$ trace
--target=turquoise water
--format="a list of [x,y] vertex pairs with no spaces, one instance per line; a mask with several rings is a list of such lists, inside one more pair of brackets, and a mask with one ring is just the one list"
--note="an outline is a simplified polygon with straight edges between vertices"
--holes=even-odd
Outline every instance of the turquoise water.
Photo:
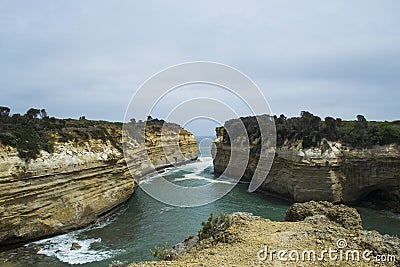
[[[277,221],[282,221],[290,203],[277,199],[259,194],[248,194],[246,184],[238,184],[234,189],[222,198],[215,202],[204,206],[193,208],[182,208],[169,206],[153,199],[139,188],[132,198],[121,209],[118,213],[100,224],[81,230],[28,244],[23,247],[7,252],[0,253],[0,267],[1,259],[9,258],[8,262],[17,263],[9,266],[71,266],[71,264],[81,264],[78,266],[107,266],[113,260],[119,260],[125,262],[148,260],[153,260],[150,250],[167,242],[171,246],[183,240],[190,235],[195,235],[201,227],[201,222],[206,221],[211,211],[215,213],[242,211],[248,212]],[[199,138],[200,149],[200,161],[176,168],[169,169],[162,175],[168,180],[187,185],[195,186],[204,184],[209,179],[214,179],[212,172],[212,160],[210,152],[212,138],[203,137]],[[375,229],[385,233],[392,233],[399,234],[400,224],[400,216],[389,212],[380,212],[365,208],[358,208],[363,217],[364,225],[367,229]],[[80,250],[70,250],[72,242],[76,242],[83,246]]]

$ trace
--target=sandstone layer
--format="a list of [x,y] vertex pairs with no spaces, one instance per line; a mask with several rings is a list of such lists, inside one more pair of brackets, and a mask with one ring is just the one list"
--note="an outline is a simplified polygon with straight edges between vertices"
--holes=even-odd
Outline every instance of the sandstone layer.
[[[217,238],[212,237],[194,242],[191,237],[177,247],[186,246],[185,250],[179,252],[176,259],[171,261],[131,263],[128,267],[141,266],[201,266],[205,267],[230,266],[376,266],[398,266],[400,254],[400,239],[394,236],[382,235],[375,231],[368,231],[362,230],[360,217],[355,210],[342,205],[338,206],[323,202],[319,203],[312,203],[298,204],[287,212],[291,214],[296,213],[299,218],[296,222],[275,222],[245,213],[235,213],[231,215],[233,223],[230,227],[220,232]],[[166,251],[171,254],[178,252],[173,250]],[[336,214],[336,216],[326,216],[326,214]],[[221,225],[215,225],[217,229]],[[353,215],[348,218],[347,214]]]
[[[334,202],[348,202],[360,200],[374,192],[382,192],[386,193],[400,189],[400,150],[398,145],[374,146],[370,148],[358,149],[347,147],[339,142],[332,142],[324,139],[318,147],[303,149],[300,142],[296,143],[285,142],[282,146],[276,148],[272,166],[265,180],[259,188],[260,191],[279,195],[297,202],[302,202],[312,200],[324,200]],[[240,149],[236,147],[231,148],[231,144],[227,139],[224,128],[217,128],[217,138],[214,143],[214,172],[218,175],[223,174],[230,160],[231,150],[235,149],[235,154],[240,153]],[[262,169],[267,159],[259,159],[259,155],[250,154],[246,170],[242,176],[242,180],[251,180],[258,163]],[[236,175],[234,172],[226,175]]]
[[[139,180],[152,173],[156,169],[196,159],[198,153],[196,140],[191,133],[183,130],[179,127],[177,132],[172,130],[163,133],[166,137],[161,144],[161,134],[154,131],[147,132],[145,138],[145,144],[137,142],[134,138],[130,138],[125,145],[129,148],[128,162],[130,171],[125,160],[123,152],[115,147],[109,140],[91,139],[78,142],[55,143],[53,154],[42,151],[37,159],[24,160],[19,157],[16,149],[9,146],[0,146],[0,245],[7,245],[20,243],[46,236],[62,233],[86,226],[96,221],[130,198],[134,192]],[[121,143],[122,129],[113,136]],[[171,148],[166,154],[161,145]],[[172,138],[167,136],[180,136],[178,141]]]

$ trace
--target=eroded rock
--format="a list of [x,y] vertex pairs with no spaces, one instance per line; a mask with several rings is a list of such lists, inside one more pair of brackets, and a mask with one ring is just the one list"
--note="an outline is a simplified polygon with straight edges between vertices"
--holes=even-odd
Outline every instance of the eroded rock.
[[[176,127],[178,132],[163,132],[164,137],[163,144],[169,150],[168,159],[161,146],[161,137],[159,133],[151,132],[146,135],[146,146],[133,139],[126,144],[131,150],[129,162],[125,161],[123,153],[115,147],[110,140],[90,139],[80,142],[55,143],[54,152],[49,154],[43,150],[37,159],[26,161],[20,158],[16,149],[9,146],[0,145],[0,177],[1,183],[0,206],[0,245],[6,245],[20,243],[46,236],[62,233],[89,225],[94,223],[130,198],[137,187],[137,180],[142,179],[148,175],[150,169],[167,167],[178,144],[180,151],[175,163],[181,163],[198,158],[197,141],[191,133]],[[114,133],[113,140],[121,140],[122,130]],[[171,137],[179,133],[179,143]]]
[[79,244],[74,242],[75,243],[72,243],[70,250],[78,250],[82,248],[83,247]]
[[[358,213],[356,209],[346,206],[342,204],[336,205],[326,201],[309,201],[311,202],[300,203],[296,203],[291,206],[286,212],[285,221],[295,222],[298,221],[302,221],[309,217],[318,216],[324,216],[331,221],[347,229],[360,230],[362,229],[362,222],[360,214]],[[316,217],[312,218],[318,220],[323,220],[323,217]]]
[[[228,231],[234,231],[238,238],[233,242],[216,242],[212,237],[197,242],[190,248],[170,262],[163,261],[134,263],[127,265],[131,267],[142,266],[175,266],[179,267],[194,266],[321,266],[325,267],[338,266],[377,266],[383,263],[376,260],[376,256],[386,256],[385,266],[398,266],[398,260],[400,256],[400,239],[395,236],[383,235],[375,231],[360,230],[352,225],[360,226],[359,218],[354,210],[343,205],[335,205],[325,202],[311,202],[292,206],[287,212],[297,218],[306,218],[296,222],[276,222],[243,213],[238,213],[231,215],[233,222]],[[300,258],[293,254],[290,258],[288,253],[296,250],[299,254],[312,251],[316,253],[314,258]],[[353,222],[344,222],[339,218],[347,215],[351,217]],[[276,256],[277,251],[282,251],[287,253],[281,254],[281,258]],[[324,254],[326,250],[332,250],[330,259],[328,253]],[[339,255],[344,255],[341,260]],[[363,259],[362,255],[368,255]],[[309,208],[313,212],[308,212]],[[328,219],[328,215],[333,219]]]
[[[329,141],[325,139],[320,145],[303,149],[301,139],[294,142],[286,142],[280,146],[276,147],[275,154],[272,165],[265,180],[258,189],[261,192],[277,194],[295,202],[303,202],[312,200],[319,201],[328,201],[336,203],[345,203],[362,200],[369,194],[380,189],[386,196],[389,191],[400,189],[400,148],[397,144],[385,145],[378,145],[366,148],[357,148],[347,147],[337,141]],[[214,173],[218,175],[223,173],[228,176],[241,178],[248,181],[252,179],[257,167],[262,169],[270,159],[265,157],[259,158],[259,153],[251,153],[244,173],[241,167],[236,168],[236,164],[228,168],[231,157],[231,152],[234,151],[236,157],[247,159],[246,146],[241,147],[236,145],[231,148],[230,140],[226,131],[223,127],[217,127],[216,132],[217,136],[213,148],[214,162]],[[249,132],[249,143],[257,143],[258,138],[255,132]],[[384,203],[393,211],[400,210],[394,206],[400,202],[388,201]],[[239,139],[244,137],[239,135]]]

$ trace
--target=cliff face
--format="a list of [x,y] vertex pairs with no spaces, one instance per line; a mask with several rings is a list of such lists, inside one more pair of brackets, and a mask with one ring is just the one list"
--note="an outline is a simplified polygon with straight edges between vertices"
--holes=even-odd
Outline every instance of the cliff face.
[[[161,168],[171,164],[168,157],[160,146],[160,135],[153,132],[146,135],[146,144],[140,144],[132,138],[127,145],[134,149],[130,155],[130,168],[134,177],[130,174],[122,152],[115,147],[109,140],[91,139],[79,142],[54,143],[54,153],[42,151],[37,159],[27,161],[19,157],[16,149],[9,146],[0,145],[0,245],[12,244],[56,234],[83,227],[96,221],[105,214],[130,198],[137,186],[137,180],[143,178],[150,173],[150,164],[144,160],[148,155],[156,168]],[[179,147],[181,152],[174,150],[171,154],[177,154],[175,162],[179,163],[197,158],[197,142],[191,133],[182,130],[179,137]],[[122,130],[114,133],[114,139],[121,143]],[[163,144],[169,147],[177,144],[169,144],[168,140]]]
[[[340,143],[323,140],[319,147],[303,149],[300,142],[290,144],[286,142],[281,146],[277,147],[273,164],[269,173],[259,190],[277,194],[293,200],[302,202],[312,200],[325,200],[335,202],[348,202],[362,199],[372,192],[377,191],[382,191],[386,192],[400,189],[400,153],[398,145],[375,146],[369,149],[353,149],[344,146]],[[217,131],[217,138],[215,145],[214,171],[217,175],[223,173],[229,161],[231,147],[224,137],[224,129],[220,127]],[[242,179],[247,180],[251,179],[259,159],[256,155],[250,154],[249,162]],[[264,159],[260,159],[261,165]]]

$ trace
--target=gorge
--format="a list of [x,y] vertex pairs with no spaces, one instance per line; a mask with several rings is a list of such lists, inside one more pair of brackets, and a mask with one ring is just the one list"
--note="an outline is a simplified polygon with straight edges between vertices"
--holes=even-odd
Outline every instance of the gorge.
[[[161,121],[155,120],[146,122],[149,127],[143,135],[134,129],[143,122],[132,122],[131,126],[122,130],[121,124],[80,120],[67,120],[63,128],[56,131],[59,135],[54,143],[54,150],[45,153],[42,148],[37,156],[27,159],[19,156],[18,148],[3,144],[6,158],[16,166],[20,167],[6,175],[2,168],[2,181],[10,181],[14,172],[15,193],[24,189],[28,196],[34,188],[45,204],[41,206],[36,205],[38,212],[32,208],[35,195],[22,200],[22,195],[14,194],[26,204],[9,199],[11,204],[6,211],[13,216],[8,217],[14,224],[24,230],[22,222],[44,221],[48,218],[61,221],[72,228],[57,230],[56,234],[66,233],[43,239],[30,242],[17,248],[0,253],[0,262],[10,266],[54,266],[61,267],[79,264],[90,267],[95,266],[107,266],[114,260],[121,261],[125,264],[134,261],[138,262],[153,259],[149,251],[167,242],[169,247],[196,233],[212,211],[216,214],[243,211],[264,218],[256,221],[261,223],[258,228],[251,228],[243,231],[243,238],[251,237],[262,238],[264,233],[261,227],[267,227],[272,237],[276,234],[285,240],[289,238],[301,248],[306,244],[315,244],[314,236],[299,239],[299,235],[313,233],[321,228],[334,229],[337,235],[320,238],[316,236],[319,240],[333,245],[340,233],[348,234],[341,228],[333,228],[326,220],[303,223],[296,223],[279,222],[284,220],[286,211],[292,202],[265,195],[263,190],[250,195],[246,190],[247,186],[246,182],[237,184],[232,191],[218,201],[204,206],[193,208],[171,207],[148,196],[141,187],[136,188],[138,178],[144,183],[152,183],[151,165],[165,169],[160,175],[170,182],[185,186],[198,186],[208,182],[215,182],[213,159],[211,153],[212,144],[220,149],[215,160],[221,151],[220,144],[230,148],[224,139],[223,128],[219,128],[218,140],[213,143],[214,136],[197,137],[197,143],[192,134],[171,123],[162,137],[159,133]],[[399,217],[387,212],[382,212],[356,207],[362,218],[364,229],[378,230],[382,233],[398,234]],[[215,262],[224,260],[224,246],[217,256],[211,255],[223,245],[230,249],[230,244],[212,244],[204,252],[205,257]],[[68,204],[76,208],[74,213],[66,213],[66,217],[77,214],[76,221],[63,220],[63,216],[55,217],[48,216],[65,208]],[[315,160],[315,155],[309,153],[316,148],[300,148],[303,144],[292,142],[300,152],[304,152]],[[228,254],[238,258],[236,251],[247,247],[246,243],[238,242]],[[200,159],[183,166],[169,168],[171,162],[182,163],[194,158],[201,154]],[[93,224],[98,218],[111,214],[113,207],[123,207],[103,222]],[[168,154],[176,145],[176,136],[179,132],[179,146],[183,156],[179,154]],[[132,151],[123,161],[122,144]],[[49,187],[49,182],[65,182],[72,187],[66,185]],[[316,168],[309,171],[318,170],[317,162],[323,167],[326,160],[314,162]],[[135,194],[123,191],[125,187],[129,190],[132,183]],[[129,138],[121,138],[125,131],[132,131]],[[376,232],[366,234],[374,239],[380,237]],[[63,195],[62,199],[45,197],[56,194]],[[82,247],[76,250],[70,250],[75,242]],[[7,193],[11,193],[11,182],[1,184],[8,186]],[[195,258],[190,253],[186,259],[189,263]],[[3,244],[11,244],[15,237],[11,237]],[[91,226],[80,229],[86,225],[76,225],[82,221]],[[142,160],[148,154],[151,164]],[[354,238],[354,232],[349,232],[348,238]],[[161,149],[161,144],[166,145],[171,149]],[[142,137],[146,140],[145,144],[139,144]],[[179,262],[171,262],[172,266],[179,266]],[[289,139],[284,146],[279,144],[277,148],[289,145]],[[11,214],[13,210],[20,211],[20,214]],[[244,220],[245,225],[254,220],[250,217],[250,221]],[[293,165],[293,161],[287,161],[286,165]],[[130,174],[127,166],[135,170]],[[154,266],[166,264],[158,261]],[[58,167],[61,172],[53,175]],[[78,196],[75,189],[79,187],[80,192]],[[252,165],[256,161],[250,157]],[[120,188],[116,193],[112,188]],[[30,224],[41,228],[40,224]],[[250,251],[249,256],[256,258]],[[250,249],[259,249],[258,245]],[[197,261],[203,261],[202,255]],[[383,145],[389,148],[394,145]],[[352,149],[359,151],[367,151],[360,149]],[[336,163],[332,159],[330,165]],[[382,240],[392,240],[386,237]],[[39,123],[46,122],[39,119]]]
[[[45,124],[52,127],[62,124],[62,128],[47,133],[52,143],[50,151],[39,149],[38,154],[23,158],[18,146],[4,142],[4,136],[18,135],[27,131],[17,131],[10,126],[2,133],[3,141],[0,145],[0,246],[11,245],[66,232],[84,227],[96,222],[130,198],[135,191],[139,180],[154,173],[154,169],[161,169],[169,166],[173,163],[182,163],[197,159],[198,154],[197,141],[191,133],[174,124],[156,120],[149,122],[144,133],[134,132],[137,136],[122,141],[122,124],[81,120],[61,120],[45,118],[22,118],[33,125]],[[121,148],[123,144],[130,149],[129,157],[125,158]],[[163,149],[179,145],[180,153],[170,149],[167,155]],[[163,142],[161,147],[161,129],[163,125]],[[28,135],[26,142],[34,142]],[[130,123],[138,129],[139,123]],[[169,162],[172,156],[175,162]],[[139,141],[141,136],[145,142]]]

